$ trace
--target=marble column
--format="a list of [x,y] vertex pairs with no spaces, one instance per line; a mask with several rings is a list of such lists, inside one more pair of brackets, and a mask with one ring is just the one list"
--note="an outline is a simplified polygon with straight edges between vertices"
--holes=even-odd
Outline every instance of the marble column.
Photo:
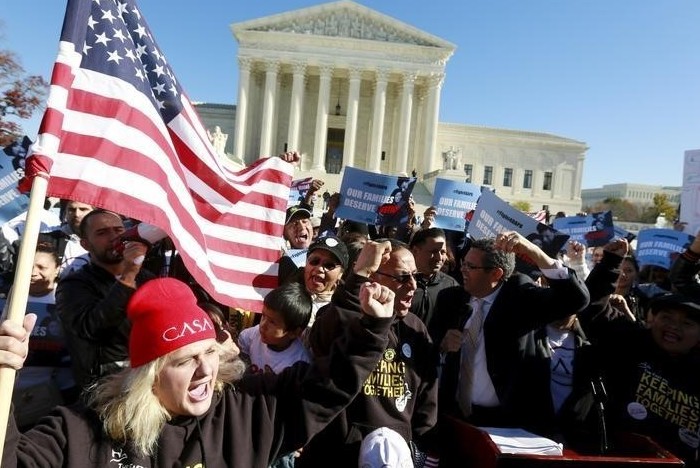
[[306,64],[301,62],[295,62],[293,65],[293,77],[288,134],[287,139],[287,149],[290,151],[300,151],[300,135],[301,117],[304,88],[304,80],[306,68]]
[[265,83],[263,105],[263,111],[261,129],[260,158],[267,157],[272,155],[273,151],[272,142],[274,118],[276,100],[277,82],[278,71],[280,66],[279,62],[275,61],[270,61],[265,64]]
[[401,99],[400,116],[399,131],[397,151],[397,160],[396,170],[401,175],[408,175],[408,171],[407,167],[412,113],[414,85],[416,77],[415,73],[403,73],[403,83]]
[[344,165],[354,167],[355,163],[356,142],[359,107],[359,102],[361,79],[362,70],[352,67],[349,71],[349,85],[346,120],[346,127],[344,143]]
[[325,171],[325,159],[328,115],[330,92],[331,75],[334,68],[331,66],[325,65],[320,67],[320,73],[319,92],[316,116],[315,138],[313,160],[311,170],[320,171]]
[[577,200],[581,198],[581,185],[583,173],[583,168],[585,157],[585,152],[577,156],[576,166],[576,170],[574,176],[574,182],[570,196],[572,200]]
[[384,122],[386,102],[386,90],[387,86],[388,72],[380,69],[375,72],[376,78],[374,85],[375,90],[373,103],[372,126],[368,170],[379,173],[381,170],[381,156],[383,140]]
[[[426,119],[425,124],[426,132],[424,144],[424,165],[423,174],[430,172],[436,159],[435,154],[440,103],[440,93],[444,78],[444,74],[440,73],[435,73],[428,76],[428,92],[426,110]],[[442,167],[441,160],[439,166]]]
[[250,88],[251,67],[253,62],[250,58],[239,58],[239,79],[238,102],[236,107],[235,126],[234,157],[240,161],[245,162],[245,147],[246,139],[247,111]]

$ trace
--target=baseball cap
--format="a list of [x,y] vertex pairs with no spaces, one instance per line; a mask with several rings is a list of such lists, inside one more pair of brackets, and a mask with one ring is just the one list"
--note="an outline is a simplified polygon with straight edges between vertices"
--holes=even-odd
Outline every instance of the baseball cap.
[[650,303],[651,312],[654,314],[664,309],[674,309],[686,311],[691,319],[698,321],[700,321],[700,303],[696,302],[688,297],[684,295],[676,293],[669,293],[653,297]]
[[359,468],[412,468],[414,465],[409,446],[403,437],[395,431],[386,427],[381,427],[368,434],[363,440],[361,444],[359,459]]
[[285,224],[288,224],[294,217],[311,218],[311,212],[307,209],[299,205],[289,207],[286,211],[286,217]]
[[344,270],[348,268],[349,256],[346,245],[337,237],[330,235],[328,236],[317,238],[309,247],[307,253],[307,258],[314,250],[326,250],[336,257],[336,258],[340,263]]

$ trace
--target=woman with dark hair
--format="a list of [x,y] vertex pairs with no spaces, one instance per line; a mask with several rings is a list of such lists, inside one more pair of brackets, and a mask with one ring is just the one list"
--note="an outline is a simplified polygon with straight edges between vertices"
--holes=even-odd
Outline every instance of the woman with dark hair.
[[640,269],[637,261],[635,257],[631,255],[625,255],[620,264],[620,272],[615,287],[615,291],[610,298],[611,305],[629,317],[641,323],[646,322],[646,314],[647,298],[640,290],[638,286]]

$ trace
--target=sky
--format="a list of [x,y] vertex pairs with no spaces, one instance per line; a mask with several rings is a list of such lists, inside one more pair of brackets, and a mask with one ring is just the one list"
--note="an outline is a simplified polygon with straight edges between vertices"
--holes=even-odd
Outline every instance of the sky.
[[[700,2],[696,0],[460,0],[357,0],[360,4],[455,44],[457,50],[447,64],[440,109],[440,122],[548,133],[585,142],[589,148],[584,165],[583,189],[624,182],[671,186],[681,186],[684,151],[700,147]],[[161,49],[191,101],[236,104],[238,87],[237,46],[229,25],[324,3],[311,0],[139,0],[139,7]],[[4,0],[0,15],[2,23],[0,49],[15,51],[28,74],[42,74],[48,81],[56,54],[65,8],[64,0]],[[38,116],[22,124],[32,140],[37,135]]]

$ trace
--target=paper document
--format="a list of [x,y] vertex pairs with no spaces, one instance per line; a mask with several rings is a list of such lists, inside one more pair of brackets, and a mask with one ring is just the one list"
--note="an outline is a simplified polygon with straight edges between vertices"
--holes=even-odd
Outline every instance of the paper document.
[[479,429],[487,433],[502,453],[517,454],[531,454],[561,456],[563,455],[563,445],[552,440],[527,431],[519,428],[507,428],[479,427]]

